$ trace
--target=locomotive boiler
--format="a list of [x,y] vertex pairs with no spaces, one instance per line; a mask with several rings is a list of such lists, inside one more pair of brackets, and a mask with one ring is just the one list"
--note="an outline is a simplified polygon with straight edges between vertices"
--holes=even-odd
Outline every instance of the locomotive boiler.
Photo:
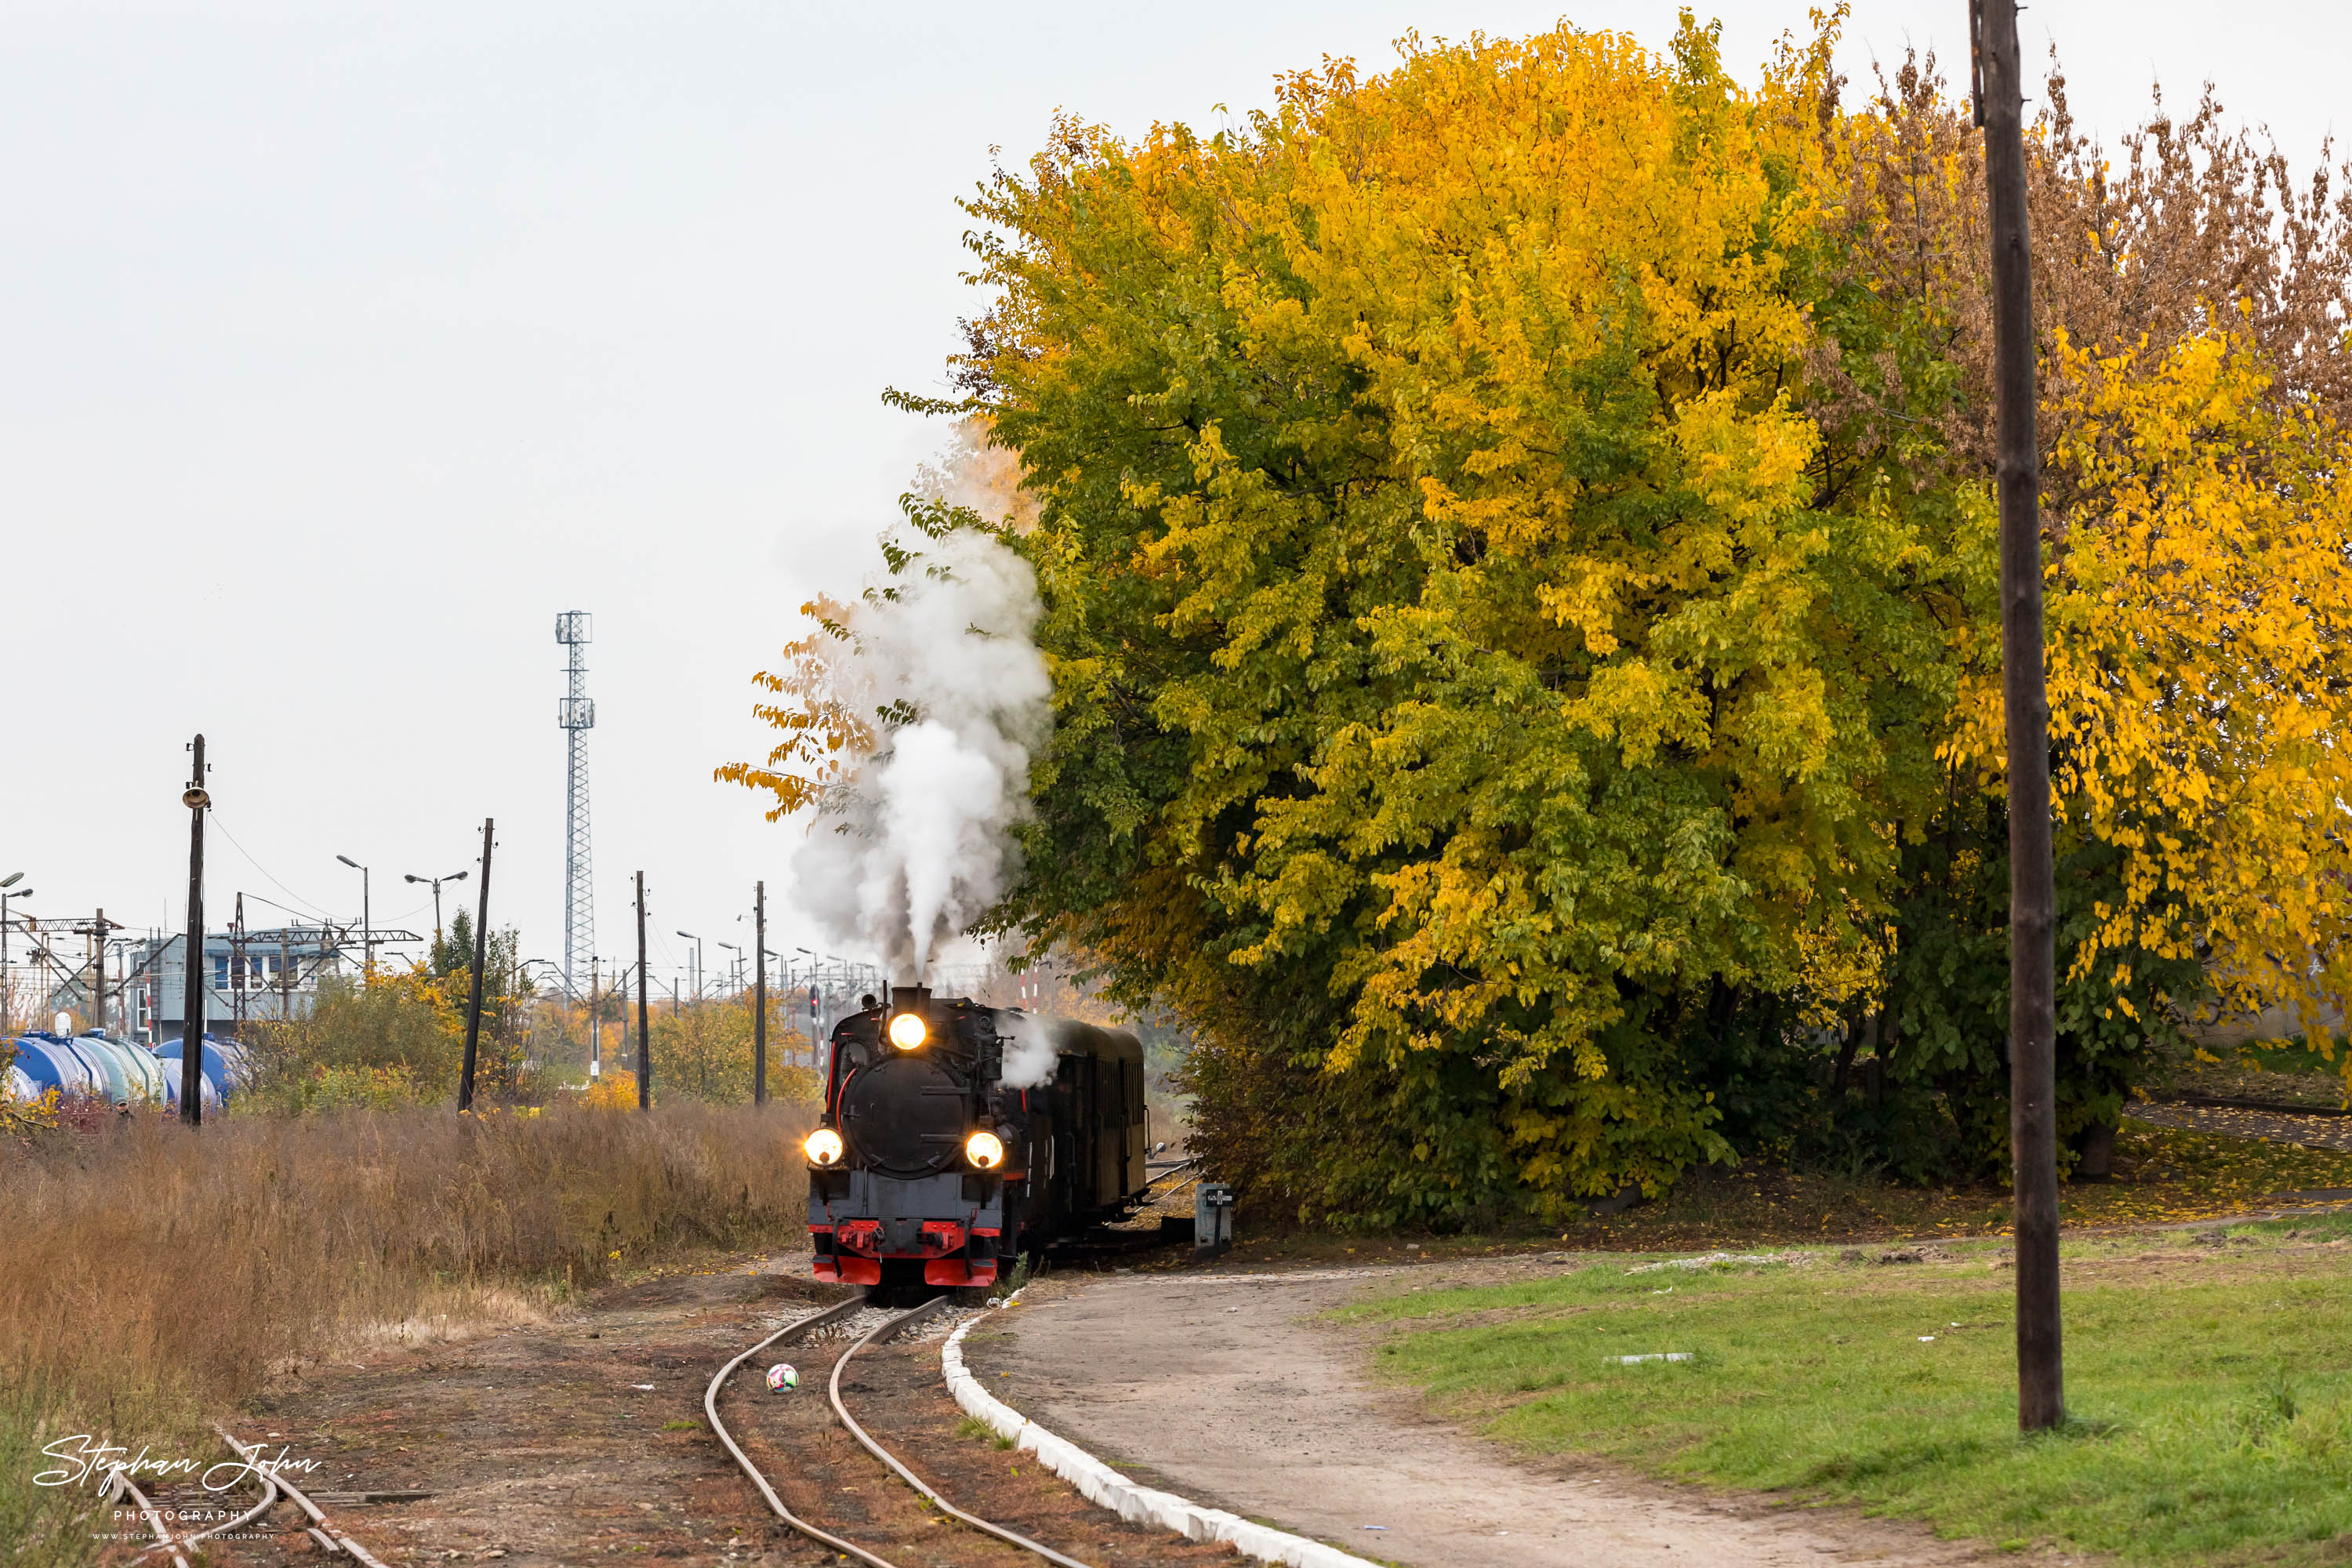
[[1017,1254],[1127,1212],[1147,1182],[1143,1053],[1132,1034],[931,995],[927,988],[903,985],[835,1026],[823,1120],[803,1142],[810,1172],[809,1221],[816,1277],[896,1291],[920,1287],[983,1287],[999,1281]]

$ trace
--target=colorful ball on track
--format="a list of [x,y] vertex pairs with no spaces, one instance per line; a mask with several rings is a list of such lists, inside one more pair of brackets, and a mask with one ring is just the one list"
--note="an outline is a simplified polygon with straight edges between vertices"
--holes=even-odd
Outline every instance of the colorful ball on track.
[[787,1392],[796,1388],[799,1383],[799,1375],[794,1368],[787,1363],[778,1363],[769,1369],[766,1374],[767,1386],[772,1393]]

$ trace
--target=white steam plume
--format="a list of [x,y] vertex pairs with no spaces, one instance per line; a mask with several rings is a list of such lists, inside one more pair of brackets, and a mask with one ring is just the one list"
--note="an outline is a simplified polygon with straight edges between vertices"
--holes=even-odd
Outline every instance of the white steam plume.
[[795,900],[826,924],[835,939],[881,954],[894,980],[922,982],[933,952],[1000,898],[1018,868],[1011,827],[1026,811],[1029,759],[1050,728],[1050,679],[1031,637],[1040,611],[1034,575],[1026,563],[990,532],[958,527],[935,539],[915,533],[898,542],[920,556],[891,584],[897,596],[870,593],[854,607],[831,672],[835,692],[862,716],[886,715],[880,746],[828,800],[793,868]]
[[1057,1063],[1057,1046],[1063,1021],[1029,1014],[1000,1015],[998,1026],[1008,1042],[1003,1057],[1002,1083],[1006,1089],[1020,1089],[1043,1086],[1054,1077]]

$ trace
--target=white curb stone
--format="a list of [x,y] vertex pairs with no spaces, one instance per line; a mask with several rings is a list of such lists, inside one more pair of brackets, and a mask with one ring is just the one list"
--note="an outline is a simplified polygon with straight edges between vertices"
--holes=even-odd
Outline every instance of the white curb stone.
[[960,1350],[965,1332],[982,1319],[976,1317],[959,1326],[945,1342],[941,1362],[946,1380],[961,1408],[1022,1449],[1033,1451],[1041,1464],[1074,1486],[1091,1501],[1113,1510],[1128,1521],[1160,1526],[1194,1541],[1227,1542],[1246,1555],[1289,1568],[1377,1568],[1373,1564],[1327,1544],[1257,1524],[1225,1510],[1202,1508],[1173,1494],[1138,1485],[1071,1443],[1045,1430],[992,1395],[967,1369]]

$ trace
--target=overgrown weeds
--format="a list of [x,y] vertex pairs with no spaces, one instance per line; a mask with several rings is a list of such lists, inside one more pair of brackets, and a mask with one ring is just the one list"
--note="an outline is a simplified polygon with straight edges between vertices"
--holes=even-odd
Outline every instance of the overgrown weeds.
[[[330,1112],[299,1118],[230,1117],[193,1131],[157,1115],[125,1116],[95,1134],[53,1133],[0,1144],[0,1226],[10,1239],[7,1268],[0,1270],[0,1366],[12,1394],[0,1403],[0,1490],[29,1488],[29,1457],[55,1436],[87,1432],[137,1445],[205,1445],[205,1420],[299,1364],[362,1344],[424,1341],[544,1313],[616,1274],[681,1252],[782,1241],[805,1223],[805,1175],[787,1154],[806,1123],[801,1109],[678,1106],[639,1116],[567,1108],[462,1117],[442,1109]],[[13,1542],[49,1540],[38,1561],[76,1561],[68,1499],[26,1495],[0,1503],[0,1522]]]

